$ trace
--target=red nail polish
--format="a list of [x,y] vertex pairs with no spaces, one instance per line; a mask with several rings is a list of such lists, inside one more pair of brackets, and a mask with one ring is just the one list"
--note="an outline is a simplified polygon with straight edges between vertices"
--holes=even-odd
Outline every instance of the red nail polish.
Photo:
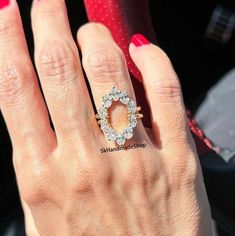
[[148,40],[141,34],[134,34],[136,35],[132,36],[131,40],[131,44],[132,42],[136,47],[140,47],[141,46],[150,44]]
[[8,6],[10,2],[10,0],[0,0],[0,9],[2,9]]

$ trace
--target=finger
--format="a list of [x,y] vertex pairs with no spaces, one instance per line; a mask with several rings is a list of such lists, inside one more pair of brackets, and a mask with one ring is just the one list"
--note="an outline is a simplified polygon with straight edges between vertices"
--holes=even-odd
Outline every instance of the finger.
[[32,23],[35,41],[35,60],[40,79],[45,97],[49,110],[59,140],[65,140],[65,136],[82,135],[88,136],[86,135],[94,130],[89,127],[93,127],[95,123],[94,113],[86,86],[79,60],[78,50],[72,37],[69,25],[66,8],[64,0],[47,0],[34,2],[32,10]]
[[37,80],[29,55],[23,30],[19,10],[15,0],[11,0],[4,8],[0,9],[0,75],[0,107],[6,121],[13,145],[14,150],[26,150],[26,149],[32,153],[32,150],[39,151],[43,155],[44,151],[47,152],[52,149],[55,143],[55,139],[54,134],[50,126],[49,119],[45,104],[38,85]]
[[152,116],[152,123],[155,137],[158,144],[167,147],[174,147],[180,143],[184,144],[188,139],[188,132],[184,105],[181,90],[180,83],[168,57],[166,55],[160,48],[152,44],[148,43],[148,41],[140,35],[135,35],[132,39],[129,50],[132,58],[143,75],[145,88],[151,108]]
[[[114,85],[118,89],[126,92],[132,100],[135,100],[134,92],[126,64],[123,54],[114,41],[110,33],[106,27],[100,24],[90,23],[80,28],[77,35],[78,41],[81,48],[83,59],[83,66],[89,81],[96,106],[98,108],[100,107],[103,101],[102,99],[104,95],[108,94]],[[127,112],[126,106],[118,102],[116,105],[111,107],[112,111],[110,120],[112,121],[112,127],[119,132],[120,132],[125,128],[128,123],[127,116]],[[144,130],[143,126],[140,121],[137,129],[141,134],[144,139]]]
[[134,98],[134,94],[129,74],[126,65],[123,54],[114,41],[110,33],[106,27],[100,24],[94,23],[90,23],[85,25],[80,28],[77,35],[78,41],[82,51],[83,61],[83,65],[89,80],[91,87],[97,89],[93,89],[93,94],[97,105],[102,103],[102,97],[105,91],[109,91],[112,86],[115,85],[121,89],[125,89],[127,93]]

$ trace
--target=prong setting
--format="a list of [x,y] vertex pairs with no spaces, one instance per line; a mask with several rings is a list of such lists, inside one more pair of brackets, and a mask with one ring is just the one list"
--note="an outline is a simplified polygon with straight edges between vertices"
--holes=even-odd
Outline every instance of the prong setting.
[[[117,143],[119,145],[124,145],[126,141],[132,138],[133,136],[133,130],[137,125],[137,119],[143,117],[138,112],[142,108],[138,107],[137,108],[136,102],[131,99],[126,92],[125,92],[118,90],[114,85],[111,90],[108,94],[103,97],[103,102],[99,109],[98,108],[98,113],[96,116],[97,119],[100,119],[99,122],[100,127],[108,141],[112,141]],[[110,106],[111,108],[112,103],[116,101],[120,101],[123,105],[127,106],[128,114],[128,124],[126,128],[121,132],[118,132],[113,129],[109,123],[108,114],[108,110]]]

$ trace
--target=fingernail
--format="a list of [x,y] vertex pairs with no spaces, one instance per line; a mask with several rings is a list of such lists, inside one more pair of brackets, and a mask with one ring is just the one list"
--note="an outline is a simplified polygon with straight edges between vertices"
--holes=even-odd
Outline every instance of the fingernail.
[[141,46],[150,44],[150,42],[141,34],[134,34],[136,35],[132,36],[131,40],[131,44],[132,42],[136,47],[140,47]]
[[10,2],[10,0],[0,0],[0,9],[2,9],[8,6]]

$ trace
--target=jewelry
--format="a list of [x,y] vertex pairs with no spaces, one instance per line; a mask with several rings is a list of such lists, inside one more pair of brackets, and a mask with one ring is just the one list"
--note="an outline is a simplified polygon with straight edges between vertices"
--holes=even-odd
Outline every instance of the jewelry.
[[[103,97],[103,102],[99,109],[98,107],[98,112],[96,115],[96,120],[97,118],[101,129],[105,135],[108,141],[115,141],[119,145],[124,145],[126,141],[127,140],[131,139],[133,136],[133,130],[137,125],[137,119],[139,119],[143,118],[143,115],[138,112],[141,110],[141,107],[137,107],[136,102],[131,99],[126,92],[125,92],[118,90],[114,85],[111,90],[108,94]],[[128,124],[126,128],[121,132],[116,132],[111,126],[109,122],[108,109],[110,107],[114,101],[119,101],[126,106],[127,106],[128,112]]]

